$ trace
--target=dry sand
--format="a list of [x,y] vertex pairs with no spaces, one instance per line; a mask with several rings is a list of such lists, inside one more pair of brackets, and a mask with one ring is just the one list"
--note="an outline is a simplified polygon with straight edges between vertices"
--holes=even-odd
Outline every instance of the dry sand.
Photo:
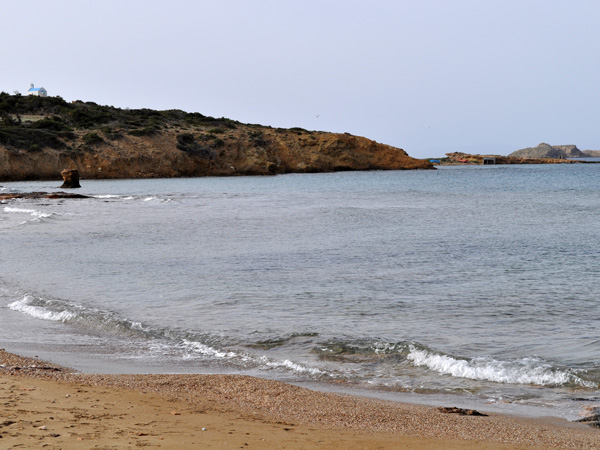
[[600,449],[600,430],[558,419],[527,419],[496,415],[481,417],[442,413],[435,408],[312,391],[283,383],[243,376],[215,375],[95,375],[81,374],[35,360],[0,351],[0,449],[132,449],[141,447],[167,449],[481,449]]

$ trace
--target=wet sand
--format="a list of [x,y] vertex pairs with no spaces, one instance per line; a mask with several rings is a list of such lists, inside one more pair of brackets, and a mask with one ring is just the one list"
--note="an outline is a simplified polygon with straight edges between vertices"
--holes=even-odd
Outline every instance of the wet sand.
[[34,359],[20,357],[0,350],[0,448],[93,449],[131,449],[140,447],[162,449],[369,449],[600,449],[600,430],[555,418],[527,419],[501,415],[475,416],[442,413],[437,408],[313,391],[279,382],[243,376],[221,375],[99,375],[81,374]]

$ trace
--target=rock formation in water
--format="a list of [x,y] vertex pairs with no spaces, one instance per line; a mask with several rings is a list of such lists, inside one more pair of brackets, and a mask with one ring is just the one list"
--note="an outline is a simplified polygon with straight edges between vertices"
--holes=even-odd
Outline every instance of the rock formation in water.
[[584,150],[583,152],[585,157],[600,157],[600,150]]
[[177,110],[157,111],[147,109],[127,110],[79,101],[68,103],[58,97],[40,97],[13,95],[0,93],[0,180],[56,179],[65,167],[77,169],[82,179],[214,176],[245,175],[266,175],[296,172],[322,172],[352,170],[433,169],[428,161],[411,158],[403,150],[354,135],[305,130],[300,128],[284,129],[258,125],[244,124],[224,118],[219,119]]
[[445,158],[440,161],[441,164],[453,165],[478,164],[551,164],[571,164],[586,161],[579,161],[571,159],[557,158],[532,158],[509,156],[493,155],[468,154],[460,152],[456,152],[452,153],[447,153]]
[[578,149],[576,145],[550,145],[546,143],[541,143],[537,146],[518,150],[508,155],[509,157],[526,158],[550,158],[554,159],[573,158],[583,157],[586,156],[582,151]]
[[75,199],[90,198],[85,195],[79,194],[60,192],[46,193],[48,192],[30,192],[28,193],[0,193],[0,203],[5,200],[20,199],[38,199],[42,198],[51,199]]
[[79,171],[75,169],[65,169],[60,172],[63,178],[63,183],[60,188],[80,188],[79,175]]

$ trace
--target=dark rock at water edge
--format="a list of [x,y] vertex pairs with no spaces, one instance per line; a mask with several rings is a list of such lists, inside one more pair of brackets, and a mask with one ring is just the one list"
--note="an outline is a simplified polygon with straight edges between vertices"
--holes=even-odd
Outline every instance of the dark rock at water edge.
[[578,420],[575,421],[581,423],[597,428],[600,428],[600,415],[596,414],[596,415],[589,416]]
[[587,408],[590,414],[576,421],[576,422],[585,424],[586,425],[597,428],[600,428],[600,406],[594,406],[596,407]]
[[87,196],[82,194],[78,194],[62,192],[46,193],[48,192],[31,192],[29,193],[10,193],[0,194],[0,203],[2,200],[19,199],[37,199],[41,198],[54,199],[73,199],[90,198]]
[[478,411],[470,409],[464,409],[456,407],[439,407],[437,408],[440,412],[445,413],[450,413],[462,415],[479,416],[483,417],[487,417],[487,414],[482,413]]

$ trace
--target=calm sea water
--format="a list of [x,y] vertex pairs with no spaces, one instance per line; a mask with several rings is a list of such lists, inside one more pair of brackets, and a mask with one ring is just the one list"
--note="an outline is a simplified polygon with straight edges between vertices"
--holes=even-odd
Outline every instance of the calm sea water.
[[[215,372],[244,373],[293,382],[354,386],[377,393],[414,392],[429,398],[451,393],[490,404],[533,405],[552,415],[572,416],[583,407],[600,401],[600,303],[599,298],[600,164],[444,167],[436,171],[367,172],[260,177],[87,181],[78,192],[94,197],[80,200],[19,200],[0,204],[0,344],[8,350],[39,356],[89,372]],[[1,183],[3,192],[55,191],[58,182]]]

